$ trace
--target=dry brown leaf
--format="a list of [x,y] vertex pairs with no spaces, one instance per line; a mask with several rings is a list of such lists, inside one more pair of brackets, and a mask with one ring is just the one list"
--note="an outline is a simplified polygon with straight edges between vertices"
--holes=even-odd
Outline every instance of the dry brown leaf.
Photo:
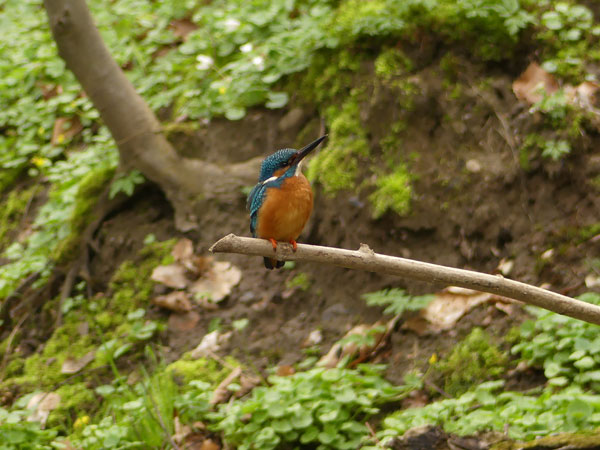
[[[221,447],[215,442],[210,439],[206,439],[201,443],[203,444],[199,447],[199,450],[220,450]],[[186,449],[190,450],[194,450],[194,449],[190,447],[186,447]]]
[[187,312],[192,309],[192,305],[190,301],[186,292],[182,291],[173,291],[171,293],[153,298],[153,303],[163,308],[176,312]]
[[498,310],[503,312],[509,316],[514,316],[519,308],[516,303],[506,303],[499,301],[494,305]]
[[568,102],[587,110],[592,110],[595,108],[596,98],[596,93],[600,87],[599,84],[589,81],[584,81],[576,87],[568,86],[564,87]]
[[50,412],[58,407],[61,399],[59,394],[53,392],[49,393],[43,393],[43,392],[34,395],[29,401],[27,405],[27,410],[33,410],[33,413],[26,419],[31,422],[39,422],[43,428],[45,424]]
[[426,334],[430,331],[429,329],[430,325],[428,321],[419,315],[417,315],[405,321],[402,325],[402,329],[406,329],[412,331],[418,335],[418,336],[422,336]]
[[[361,355],[367,354],[373,349],[370,347],[365,345],[360,347],[354,342],[348,342],[342,346],[338,343],[334,344],[328,353],[321,358],[317,363],[318,366],[329,368],[336,367],[341,360],[346,356]],[[354,327],[345,334],[344,338],[354,335],[368,336],[370,330],[381,325],[380,321],[374,324],[370,325],[364,324],[360,324]],[[374,336],[376,342],[377,342],[382,333],[379,333]]]
[[233,287],[238,284],[241,279],[241,270],[235,266],[228,262],[215,262],[210,269],[206,272],[202,278],[197,281],[191,286],[190,291],[198,296],[198,298],[206,298],[213,302],[219,302],[229,295]]
[[48,83],[37,82],[36,85],[42,92],[42,95],[45,100],[48,100],[58,95],[63,93],[63,89],[61,85],[56,85]]
[[214,391],[211,399],[209,403],[212,405],[214,405],[226,402],[231,396],[233,392],[228,390],[229,385],[239,377],[242,373],[242,369],[239,367],[235,367],[232,371],[217,387]]
[[499,263],[497,269],[503,276],[507,276],[511,273],[514,266],[514,260],[509,259],[505,258],[502,258]]
[[532,62],[527,68],[513,83],[512,87],[515,94],[518,99],[533,104],[538,102],[543,99],[544,92],[549,95],[555,92],[560,88],[554,76],[546,71],[540,66],[536,62]]
[[192,358],[197,359],[203,357],[210,356],[219,350],[222,345],[226,344],[229,340],[233,332],[228,332],[221,334],[217,331],[213,331],[213,332],[206,334],[202,339],[200,343],[191,353]]
[[598,275],[594,274],[589,274],[584,278],[585,286],[588,288],[596,288],[600,287],[600,278]]
[[188,425],[181,424],[178,416],[175,416],[173,422],[174,428],[174,432],[172,436],[173,441],[178,444],[182,444],[187,437],[192,433],[192,428]]
[[199,28],[198,26],[190,20],[186,18],[182,19],[176,19],[172,20],[169,26],[172,30],[174,35],[179,38],[186,40],[188,35],[192,32]]
[[200,315],[194,311],[190,311],[185,313],[171,314],[168,320],[168,328],[170,331],[179,332],[188,331],[194,328],[200,319]]
[[172,288],[179,289],[183,289],[188,286],[189,282],[185,275],[185,268],[178,264],[172,264],[168,265],[155,267],[152,273],[151,278],[152,280],[160,283]]
[[175,244],[173,248],[171,253],[175,260],[175,261],[180,262],[191,259],[193,256],[193,244],[191,240],[186,238],[182,238]]
[[70,139],[76,135],[84,129],[78,117],[74,116],[72,117],[60,117],[55,120],[51,140],[51,144],[54,145],[60,144]]
[[323,340],[323,336],[321,330],[317,329],[311,331],[307,338],[304,340],[301,346],[302,348],[311,347],[320,344]]
[[[445,330],[451,329],[461,317],[475,307],[494,298],[493,294],[479,292],[468,289],[456,287],[450,287],[435,295],[435,299],[414,318],[404,323],[403,328],[407,328],[414,331],[418,334],[433,333],[438,333]],[[426,324],[422,323],[425,319]]]
[[253,376],[242,373],[240,380],[240,388],[236,393],[235,391],[235,396],[238,398],[242,397],[252,390],[253,388],[257,386],[261,383],[261,379],[257,376]]
[[294,367],[289,365],[281,365],[277,367],[276,374],[278,376],[283,376],[281,377],[293,375],[295,371]]
[[73,374],[77,373],[94,360],[95,356],[95,350],[92,350],[85,355],[78,359],[67,357],[63,363],[61,369],[61,374]]

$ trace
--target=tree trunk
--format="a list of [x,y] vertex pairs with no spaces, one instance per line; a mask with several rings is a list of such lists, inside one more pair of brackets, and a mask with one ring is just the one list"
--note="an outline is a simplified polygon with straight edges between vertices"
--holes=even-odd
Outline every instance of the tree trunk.
[[44,0],[53,36],[57,44],[60,55],[74,74],[91,100],[109,129],[119,149],[121,165],[126,168],[137,168],[149,179],[160,186],[175,209],[175,221],[178,229],[187,230],[197,227],[202,214],[209,202],[214,200],[229,204],[239,198],[241,186],[252,184],[258,171],[259,159],[254,159],[246,162],[223,167],[200,160],[181,158],[162,134],[160,122],[141,97],[112,57],[93,21],[85,0]]

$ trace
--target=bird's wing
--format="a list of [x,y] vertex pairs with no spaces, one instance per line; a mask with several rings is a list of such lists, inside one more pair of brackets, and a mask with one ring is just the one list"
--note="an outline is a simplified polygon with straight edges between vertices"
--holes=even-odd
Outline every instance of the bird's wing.
[[259,209],[262,204],[264,195],[266,190],[266,187],[264,183],[260,183],[255,185],[248,196],[246,205],[247,209],[250,213],[250,230],[253,236],[256,236],[255,232],[256,232],[258,213]]
[[247,209],[250,213],[250,230],[253,236],[256,237],[256,230],[259,210],[263,203],[266,190],[271,187],[275,187],[281,184],[281,177],[277,178],[273,177],[273,178],[258,184],[254,186],[248,196],[246,204]]

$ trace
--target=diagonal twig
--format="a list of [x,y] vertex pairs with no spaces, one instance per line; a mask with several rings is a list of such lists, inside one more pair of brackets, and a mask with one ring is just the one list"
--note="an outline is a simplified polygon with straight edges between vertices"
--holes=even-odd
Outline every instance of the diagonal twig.
[[432,283],[458,286],[511,298],[561,314],[594,324],[600,325],[600,306],[574,299],[548,290],[505,278],[500,275],[493,275],[467,270],[448,267],[409,259],[378,254],[363,243],[357,251],[321,246],[298,244],[295,253],[290,244],[280,242],[275,252],[270,242],[262,239],[239,237],[233,234],[229,234],[215,243],[208,251],[216,253],[235,253],[276,258],[280,260],[290,260],[329,264],[352,269],[382,273]]

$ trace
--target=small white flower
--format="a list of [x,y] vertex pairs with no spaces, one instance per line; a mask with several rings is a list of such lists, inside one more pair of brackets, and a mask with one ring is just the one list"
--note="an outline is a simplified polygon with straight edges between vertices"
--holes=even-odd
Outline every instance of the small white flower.
[[254,56],[251,61],[253,65],[255,65],[259,71],[265,70],[264,69],[265,65],[264,64],[264,57],[260,56]]
[[252,51],[253,50],[253,46],[252,43],[246,43],[240,47],[240,51],[243,53],[248,53]]
[[235,31],[241,25],[240,21],[234,18],[229,18],[224,21],[224,25],[225,31],[229,33]]
[[214,59],[210,56],[201,54],[202,55],[197,55],[196,59],[199,63],[195,67],[199,70],[206,70],[211,67],[214,63]]

